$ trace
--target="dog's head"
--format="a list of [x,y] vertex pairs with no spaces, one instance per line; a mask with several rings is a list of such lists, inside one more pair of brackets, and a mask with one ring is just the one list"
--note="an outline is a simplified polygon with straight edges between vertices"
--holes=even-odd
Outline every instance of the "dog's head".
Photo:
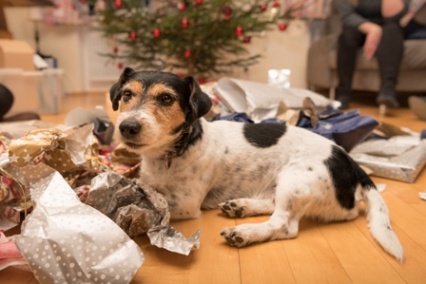
[[161,72],[137,72],[130,68],[125,68],[118,81],[110,88],[110,97],[114,110],[120,110],[117,123],[120,140],[134,152],[142,153],[148,150],[166,148],[172,146],[183,134],[187,134],[191,127],[197,120],[208,112],[211,106],[211,100],[200,88],[196,81],[190,76],[181,78],[171,73]]

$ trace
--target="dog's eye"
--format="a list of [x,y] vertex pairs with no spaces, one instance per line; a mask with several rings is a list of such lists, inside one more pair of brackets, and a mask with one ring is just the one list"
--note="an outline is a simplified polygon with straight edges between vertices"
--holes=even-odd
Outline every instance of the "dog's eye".
[[158,99],[163,105],[170,105],[174,100],[173,96],[172,96],[169,94],[163,94],[159,96]]
[[132,98],[132,94],[129,90],[125,90],[122,95],[123,101],[127,102],[128,101]]

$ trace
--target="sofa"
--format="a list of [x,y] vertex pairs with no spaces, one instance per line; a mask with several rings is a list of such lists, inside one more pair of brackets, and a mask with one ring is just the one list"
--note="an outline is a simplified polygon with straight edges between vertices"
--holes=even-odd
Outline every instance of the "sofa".
[[[338,81],[336,73],[337,59],[337,42],[341,29],[341,23],[340,18],[337,13],[334,3],[331,10],[331,15],[325,20],[322,34],[319,39],[313,42],[310,47],[308,53],[307,80],[308,86],[312,89],[328,89],[330,98],[334,100],[335,91]],[[407,39],[404,43],[404,53],[397,85],[396,88],[397,92],[426,92],[426,39]],[[357,59],[357,63],[353,80],[353,89],[359,91],[367,91],[378,92],[380,85],[380,78],[376,59],[371,60],[367,60],[360,49]],[[415,19],[419,22],[426,25],[426,4],[416,16]]]

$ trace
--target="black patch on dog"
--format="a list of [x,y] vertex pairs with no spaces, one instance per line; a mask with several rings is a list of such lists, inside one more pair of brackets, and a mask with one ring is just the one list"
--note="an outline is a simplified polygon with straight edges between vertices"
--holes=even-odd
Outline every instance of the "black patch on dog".
[[250,124],[248,123],[244,125],[243,132],[246,139],[249,143],[256,147],[262,148],[266,148],[276,145],[280,138],[285,134],[286,130],[286,125],[279,123],[272,123]]
[[339,203],[343,208],[350,209],[354,208],[355,204],[355,195],[356,187],[360,184],[365,190],[375,189],[375,185],[370,178],[356,163],[346,152],[337,146],[333,146],[331,156],[326,160],[324,162],[330,173],[335,190],[336,198]]

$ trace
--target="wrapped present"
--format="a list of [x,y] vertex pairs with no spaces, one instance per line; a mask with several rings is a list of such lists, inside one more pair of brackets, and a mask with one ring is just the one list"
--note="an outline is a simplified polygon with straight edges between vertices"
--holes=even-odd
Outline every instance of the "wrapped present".
[[396,136],[387,140],[383,139],[371,139],[358,144],[350,153],[356,162],[372,170],[372,175],[407,182],[414,182],[419,173],[424,167],[426,163],[426,140],[421,140],[416,136],[409,136]]

